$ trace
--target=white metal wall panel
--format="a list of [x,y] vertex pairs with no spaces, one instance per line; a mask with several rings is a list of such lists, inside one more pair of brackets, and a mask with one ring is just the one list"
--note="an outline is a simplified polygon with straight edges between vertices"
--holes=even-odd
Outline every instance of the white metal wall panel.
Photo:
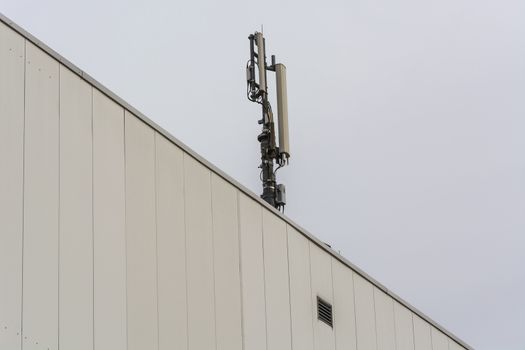
[[154,131],[148,126],[130,113],[125,112],[126,193],[126,232],[127,254],[127,304],[128,350],[158,349],[157,288],[156,229],[155,166],[155,146]]
[[374,287],[374,297],[376,321],[377,343],[377,350],[395,350],[396,346],[394,318],[394,310],[393,299],[389,296],[377,288]]
[[319,350],[324,350],[335,349],[335,341],[334,330],[329,326],[323,322],[318,320],[317,315],[317,296],[318,296],[333,305],[333,297],[331,256],[319,248],[314,243],[310,242],[310,261],[312,292],[312,296],[311,300],[312,304],[314,332],[314,349]]
[[341,263],[335,259],[332,259],[333,286],[334,292],[334,301],[333,310],[336,346],[336,350],[357,350],[355,315],[354,296],[353,272]]
[[267,333],[267,345],[268,349],[282,350],[287,350],[291,348],[290,302],[288,270],[287,241],[286,223],[266,209],[263,209],[263,243],[266,295]]
[[414,331],[414,336],[415,350],[432,350],[431,332],[430,325],[426,321],[415,315],[413,315]]
[[432,348],[434,350],[448,350],[448,337],[438,330],[432,326],[431,330]]
[[2,282],[0,286],[0,349],[21,349],[22,268],[23,203],[23,181],[24,99],[24,75],[25,39],[0,22],[0,162],[1,166],[0,175],[0,221],[1,225],[0,244],[0,274]]
[[93,350],[93,264],[92,189],[92,87],[68,69],[60,65],[60,182],[59,271],[59,348],[66,349]]
[[185,153],[184,159],[185,197],[187,272],[188,283],[187,287],[188,303],[188,323],[189,349],[194,350],[211,349],[215,348],[215,322],[213,252],[212,216],[211,209],[211,174],[209,170]]
[[124,109],[97,90],[93,90],[93,212],[94,256],[94,350],[123,350],[127,349],[126,316],[126,248],[125,225],[125,192],[124,137]]
[[58,346],[58,254],[59,186],[59,63],[31,43],[26,42],[25,147],[25,173],[24,218],[23,313],[23,348],[27,350],[47,348],[56,350]]
[[241,271],[243,323],[243,338],[245,350],[266,350],[266,322],[265,299],[264,269],[262,239],[262,209],[260,205],[252,199],[239,192],[239,212]]
[[287,228],[288,238],[289,272],[290,286],[291,329],[292,335],[292,346],[293,350],[313,350],[314,343],[313,336],[313,323],[312,296],[310,272],[310,265],[309,242],[305,237],[292,227],[289,224]]
[[394,301],[395,328],[396,334],[396,348],[399,350],[414,350],[414,336],[413,329],[412,312],[398,302]]
[[373,350],[377,349],[375,316],[374,295],[374,289],[373,285],[362,277],[354,273],[354,285],[356,317],[357,345],[358,350]]
[[239,249],[237,189],[215,174],[212,174],[212,201],[213,223],[214,264],[215,278],[215,295],[217,350],[242,350],[241,311],[241,297],[239,263]]
[[[3,167],[0,173],[0,220],[2,224],[0,239],[0,272],[3,283],[0,287],[0,348],[35,350],[66,348],[103,350],[184,349],[238,349],[263,350],[278,349],[449,350],[462,348],[434,326],[417,316],[331,255],[248,195],[242,193],[203,164],[174,145],[151,125],[124,111],[127,104],[109,92],[110,99],[89,84],[102,88],[95,82],[60,65],[61,57],[50,51],[46,53],[0,22],[0,161]],[[317,320],[317,295],[334,305],[334,329]]]
[[159,344],[159,350],[187,349],[187,314],[185,232],[184,209],[184,185],[183,152],[177,147],[156,132],[156,159],[157,227],[158,282]]

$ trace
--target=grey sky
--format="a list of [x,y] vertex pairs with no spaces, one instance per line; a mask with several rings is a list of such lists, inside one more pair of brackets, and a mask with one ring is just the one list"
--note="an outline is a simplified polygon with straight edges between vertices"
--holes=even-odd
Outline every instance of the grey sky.
[[279,171],[279,180],[287,185],[288,198],[287,215],[475,348],[485,350],[524,349],[525,338],[525,1],[447,0],[436,1],[388,0],[269,1],[262,3],[242,1],[46,1],[0,0],[1,11],[150,117],[182,141],[255,192],[259,193],[257,143],[259,108],[245,99],[245,64],[248,57],[248,35],[263,24],[268,52],[287,65],[291,140],[291,166]]

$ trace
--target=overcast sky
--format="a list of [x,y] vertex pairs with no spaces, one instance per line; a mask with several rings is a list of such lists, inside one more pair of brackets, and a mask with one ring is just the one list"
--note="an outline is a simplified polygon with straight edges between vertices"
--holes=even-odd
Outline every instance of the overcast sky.
[[50,1],[0,0],[0,10],[151,118],[196,151],[256,193],[259,193],[258,106],[246,100],[245,65],[248,55],[248,35],[264,24],[268,53],[287,65],[291,144],[291,165],[279,171],[279,180],[287,185],[287,215],[475,348],[483,350],[524,350],[525,343],[525,2],[521,0],[422,0],[228,1],[132,1],[126,0]]

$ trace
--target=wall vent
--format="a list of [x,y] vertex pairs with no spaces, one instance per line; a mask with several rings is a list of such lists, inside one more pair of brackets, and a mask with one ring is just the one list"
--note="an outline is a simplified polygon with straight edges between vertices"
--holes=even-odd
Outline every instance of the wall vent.
[[333,326],[332,305],[324,300],[317,296],[317,311],[318,319],[333,328]]

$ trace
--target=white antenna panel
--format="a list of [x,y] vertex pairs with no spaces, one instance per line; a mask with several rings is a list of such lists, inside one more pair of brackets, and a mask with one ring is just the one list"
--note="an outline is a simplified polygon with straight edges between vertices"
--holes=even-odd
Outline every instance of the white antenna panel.
[[256,33],[257,55],[257,62],[259,73],[259,90],[265,92],[267,91],[266,79],[265,54],[264,40],[263,33]]
[[288,122],[288,113],[287,90],[286,72],[286,68],[284,64],[275,64],[276,80],[277,99],[278,119],[279,143],[279,152],[284,155],[287,159],[290,155],[289,143]]

